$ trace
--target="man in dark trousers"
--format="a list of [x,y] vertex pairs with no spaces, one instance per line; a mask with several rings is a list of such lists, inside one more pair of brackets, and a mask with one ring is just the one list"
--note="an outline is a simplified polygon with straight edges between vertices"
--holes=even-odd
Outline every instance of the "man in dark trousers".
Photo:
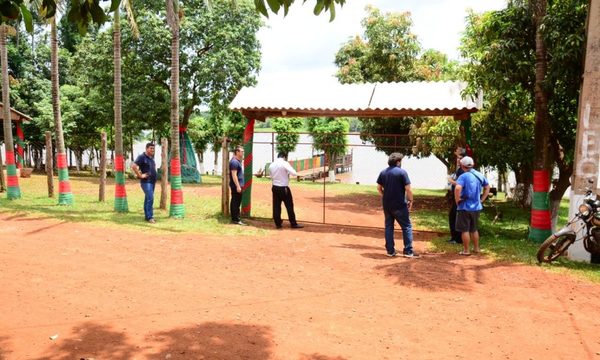
[[282,229],[281,208],[281,203],[284,203],[287,211],[289,220],[292,228],[303,228],[303,226],[297,223],[294,209],[293,198],[291,190],[289,187],[289,175],[297,176],[297,173],[287,161],[287,154],[279,151],[278,157],[269,167],[269,173],[272,180],[273,208],[273,218],[277,229]]
[[457,180],[455,191],[455,199],[457,206],[456,230],[462,233],[463,250],[458,254],[463,255],[471,255],[469,245],[473,241],[473,253],[480,253],[478,226],[479,214],[483,208],[482,204],[486,199],[490,191],[490,186],[488,180],[480,173],[474,169],[474,162],[471,157],[465,156],[460,160],[460,164],[464,172]]
[[231,192],[231,200],[230,205],[231,223],[244,226],[248,224],[241,221],[240,214],[240,209],[242,197],[242,189],[244,185],[244,175],[242,161],[244,154],[244,150],[242,146],[235,146],[234,155],[230,161],[229,165],[230,175],[230,179],[229,183]]
[[385,239],[387,256],[392,257],[397,256],[394,239],[394,222],[397,221],[400,225],[402,229],[404,247],[403,252],[403,257],[419,257],[414,251],[412,243],[413,241],[412,226],[410,221],[409,214],[413,204],[413,196],[408,175],[406,171],[400,167],[403,155],[399,153],[393,153],[389,155],[388,163],[389,167],[381,171],[377,180],[378,190],[382,197],[383,208],[385,219]]
[[456,157],[456,164],[457,168],[455,172],[450,176],[449,181],[451,185],[450,191],[451,199],[451,207],[448,216],[451,238],[447,241],[452,244],[462,244],[461,232],[457,231],[455,226],[456,222],[457,208],[456,202],[454,200],[454,193],[456,185],[456,181],[464,172],[460,165],[460,161],[466,154],[466,149],[461,147],[457,147],[454,153]]
[[140,181],[140,185],[145,195],[144,206],[145,220],[152,224],[156,222],[153,216],[153,210],[154,192],[157,175],[155,161],[154,162],[155,146],[153,143],[147,143],[145,152],[137,157],[135,161],[130,167]]

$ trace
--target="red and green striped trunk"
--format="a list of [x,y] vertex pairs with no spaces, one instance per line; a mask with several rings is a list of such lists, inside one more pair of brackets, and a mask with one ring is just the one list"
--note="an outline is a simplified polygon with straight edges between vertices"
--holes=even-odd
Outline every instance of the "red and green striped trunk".
[[69,178],[67,163],[66,153],[57,153],[57,163],[59,183],[59,190],[58,205],[69,205],[73,204],[73,195],[71,189]]
[[533,194],[529,238],[537,242],[541,242],[551,235],[551,217],[549,197],[548,192],[550,188],[550,179],[549,172],[545,170],[535,170],[533,178]]
[[7,196],[9,200],[12,200],[21,198],[21,194],[19,184],[19,180],[17,174],[17,169],[15,163],[15,156],[14,151],[6,151],[7,175],[7,185],[8,187]]
[[185,214],[183,199],[182,183],[181,170],[181,164],[179,158],[172,158],[170,162],[170,170],[171,196],[170,213],[170,217],[179,218],[183,218]]
[[244,185],[242,189],[242,204],[241,214],[247,217],[251,215],[251,201],[252,183],[253,171],[252,167],[253,153],[253,140],[255,120],[249,118],[244,133]]
[[17,147],[17,162],[16,164],[19,169],[23,168],[24,164],[24,148],[25,144],[24,139],[24,134],[19,122],[16,122],[16,133],[17,137],[16,141]]
[[114,210],[118,212],[129,212],[125,183],[125,176],[124,165],[125,163],[123,155],[116,155],[115,158],[115,193]]

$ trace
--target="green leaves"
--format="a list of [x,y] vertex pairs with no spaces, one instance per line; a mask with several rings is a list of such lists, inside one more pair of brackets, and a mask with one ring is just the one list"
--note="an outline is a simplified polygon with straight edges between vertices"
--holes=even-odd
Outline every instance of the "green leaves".
[[[296,0],[266,0],[267,2],[265,5],[265,0],[254,0],[255,6],[257,11],[266,17],[270,16],[269,15],[269,10],[277,15],[282,6],[284,10],[284,16],[288,14],[289,8],[294,2]],[[318,16],[324,11],[330,11],[330,21],[333,21],[335,17],[335,9],[336,5],[343,6],[347,0],[315,0],[316,2],[313,13]],[[307,2],[307,0],[303,0],[303,4]],[[268,4],[269,9],[266,8]]]
[[[20,14],[20,11],[19,4],[13,1],[5,1],[7,0],[0,2],[0,12],[2,15],[2,17],[12,20],[14,20],[18,18]],[[23,1],[17,1],[20,3]]]
[[33,22],[32,15],[24,4],[20,4],[20,8],[24,22],[27,32],[33,32]]

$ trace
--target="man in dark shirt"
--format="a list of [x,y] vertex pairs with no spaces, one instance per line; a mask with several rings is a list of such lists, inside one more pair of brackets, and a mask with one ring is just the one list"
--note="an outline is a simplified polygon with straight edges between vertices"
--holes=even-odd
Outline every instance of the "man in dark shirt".
[[447,242],[454,244],[462,244],[461,232],[457,231],[455,227],[456,222],[457,210],[457,206],[454,200],[454,193],[456,184],[456,180],[465,172],[461,167],[459,162],[466,154],[466,149],[461,147],[457,147],[454,153],[456,156],[456,164],[457,168],[455,172],[450,176],[449,181],[451,185],[450,191],[451,199],[451,206],[448,217],[451,237]]
[[378,190],[382,197],[383,208],[385,219],[385,237],[387,256],[392,257],[397,256],[394,239],[394,222],[397,221],[400,225],[402,229],[404,247],[403,254],[406,257],[417,257],[418,255],[413,251],[412,240],[413,240],[412,227],[409,216],[409,212],[412,208],[413,200],[413,196],[408,175],[406,171],[400,168],[401,162],[403,155],[399,153],[393,153],[389,155],[388,163],[389,167],[381,171],[377,180]]
[[132,171],[135,173],[137,178],[140,179],[140,185],[145,195],[144,204],[144,212],[146,221],[152,224],[156,222],[153,216],[153,210],[154,192],[157,175],[155,161],[154,162],[155,146],[153,143],[147,143],[145,152],[138,156],[134,163],[131,166]]
[[229,165],[230,175],[230,179],[229,183],[231,192],[231,201],[230,206],[231,220],[232,224],[243,225],[248,225],[240,220],[240,209],[242,197],[242,189],[244,185],[244,177],[242,161],[244,154],[244,150],[242,146],[237,146],[234,151],[234,155],[230,161]]

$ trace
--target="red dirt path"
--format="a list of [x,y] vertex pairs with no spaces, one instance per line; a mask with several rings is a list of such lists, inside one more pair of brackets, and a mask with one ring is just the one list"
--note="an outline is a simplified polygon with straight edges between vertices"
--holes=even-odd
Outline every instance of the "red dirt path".
[[[461,257],[454,254],[426,254],[419,259],[388,258],[383,255],[383,230],[344,228],[309,224],[306,229],[273,231],[263,238],[221,238],[195,234],[150,236],[140,232],[108,229],[47,219],[0,215],[0,359],[300,359],[304,360],[379,359],[600,359],[600,285],[552,273],[543,268],[497,262],[484,256]],[[414,244],[422,252],[427,244],[420,236]],[[253,225],[263,227],[271,225],[254,221]]]

